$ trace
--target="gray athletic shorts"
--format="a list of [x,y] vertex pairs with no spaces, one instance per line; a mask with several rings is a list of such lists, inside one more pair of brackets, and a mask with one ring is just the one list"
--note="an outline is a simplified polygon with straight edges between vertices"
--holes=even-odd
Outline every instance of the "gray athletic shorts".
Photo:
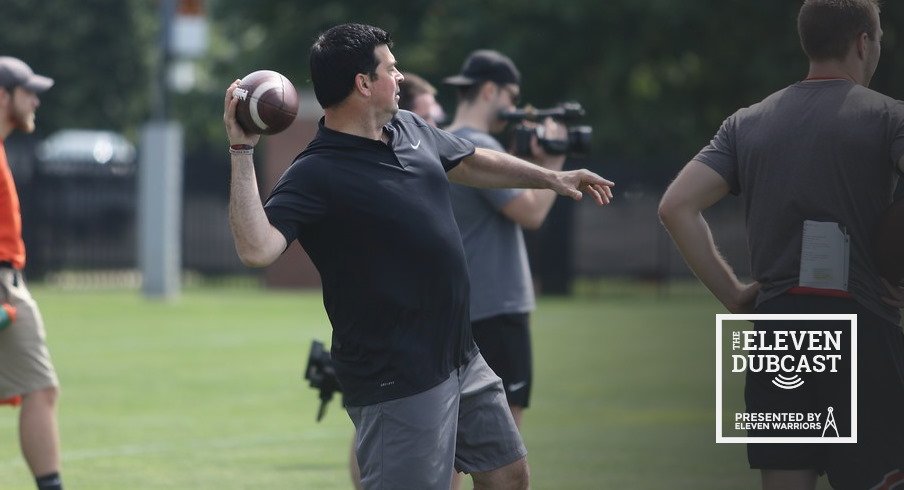
[[361,481],[364,489],[446,489],[450,488],[453,469],[467,473],[490,471],[512,463],[524,457],[527,452],[510,412],[501,380],[487,365],[479,353],[466,365],[454,371],[447,380],[435,387],[415,395],[372,405],[346,408],[356,428],[355,449],[361,472]]
[[26,394],[42,389],[58,385],[58,380],[46,345],[44,324],[36,303],[29,292],[19,271],[5,267],[0,267],[0,303],[7,302],[16,308],[16,320],[10,325],[0,331],[0,399]]

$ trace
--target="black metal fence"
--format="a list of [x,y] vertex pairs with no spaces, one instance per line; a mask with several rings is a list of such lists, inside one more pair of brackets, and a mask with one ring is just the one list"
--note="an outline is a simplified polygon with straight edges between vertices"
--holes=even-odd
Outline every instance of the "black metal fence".
[[[49,150],[48,139],[41,142],[32,137],[13,137],[5,143],[19,193],[23,218],[23,233],[28,253],[27,273],[33,279],[43,279],[49,275],[75,271],[134,271],[138,269],[137,157],[133,147],[121,153],[116,161],[108,154],[110,139],[119,135],[93,132],[82,132],[77,135],[86,148],[85,153],[69,149],[61,153]],[[223,156],[197,152],[186,155],[183,192],[182,261],[184,270],[212,277],[254,274],[240,263],[234,251],[228,225],[227,203],[228,163]],[[123,139],[111,145],[125,144]]]

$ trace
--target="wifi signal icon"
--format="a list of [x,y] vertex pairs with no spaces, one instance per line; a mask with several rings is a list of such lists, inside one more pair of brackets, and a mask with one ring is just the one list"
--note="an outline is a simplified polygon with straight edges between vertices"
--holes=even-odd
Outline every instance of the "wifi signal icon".
[[783,389],[788,390],[796,389],[804,384],[804,380],[797,375],[796,374],[792,376],[788,377],[778,374],[772,381],[773,384],[779,388]]

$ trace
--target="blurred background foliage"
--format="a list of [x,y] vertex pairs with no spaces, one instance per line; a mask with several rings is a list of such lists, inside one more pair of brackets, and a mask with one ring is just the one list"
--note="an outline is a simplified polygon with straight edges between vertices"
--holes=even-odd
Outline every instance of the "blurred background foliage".
[[[440,100],[450,114],[455,108],[452,93],[441,86],[441,78],[456,73],[467,53],[477,48],[495,48],[511,56],[523,73],[522,99],[540,108],[566,100],[579,100],[588,111],[587,123],[595,127],[593,164],[614,177],[661,186],[707,141],[727,115],[806,75],[806,60],[798,45],[795,20],[800,1],[698,0],[460,0],[310,1],[288,0],[208,0],[204,3],[211,32],[207,55],[195,62],[196,84],[190,92],[173,95],[171,114],[185,125],[187,152],[219,154],[225,140],[221,125],[222,93],[230,81],[262,67],[285,73],[302,90],[310,88],[307,60],[309,47],[317,34],[333,24],[354,21],[382,26],[393,34],[394,52],[402,68],[423,75],[440,89]],[[160,20],[157,0],[117,0],[3,0],[4,14],[0,20],[0,43],[3,53],[24,58],[39,72],[54,77],[58,85],[44,96],[38,116],[41,135],[66,126],[114,129],[136,139],[140,126],[150,117],[153,79],[157,67]],[[883,7],[884,55],[872,87],[896,98],[904,98],[904,66],[901,62],[900,26],[904,26],[904,2],[886,2]]]
[[40,96],[42,105],[37,114],[38,134],[45,135],[60,128],[100,128],[124,131],[134,138],[138,134],[134,131],[147,119],[157,26],[154,8],[145,0],[86,0],[75,2],[60,0],[35,1],[27,0],[2,0],[3,14],[0,18],[0,54],[15,56],[25,60],[36,72],[55,78],[56,86]]

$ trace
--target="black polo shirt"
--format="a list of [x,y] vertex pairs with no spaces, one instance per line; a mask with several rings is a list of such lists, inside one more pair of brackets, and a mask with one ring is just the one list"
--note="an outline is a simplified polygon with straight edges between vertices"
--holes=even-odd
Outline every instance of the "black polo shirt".
[[332,355],[347,405],[367,405],[415,394],[439,384],[476,353],[469,322],[469,279],[460,234],[453,215],[446,173],[475,150],[469,141],[432,127],[411,112],[401,111],[383,128],[389,137],[389,144],[327,129],[321,120],[318,134],[278,181],[264,208],[271,223],[284,235],[288,243],[297,238],[321,274],[325,309],[333,326]]

